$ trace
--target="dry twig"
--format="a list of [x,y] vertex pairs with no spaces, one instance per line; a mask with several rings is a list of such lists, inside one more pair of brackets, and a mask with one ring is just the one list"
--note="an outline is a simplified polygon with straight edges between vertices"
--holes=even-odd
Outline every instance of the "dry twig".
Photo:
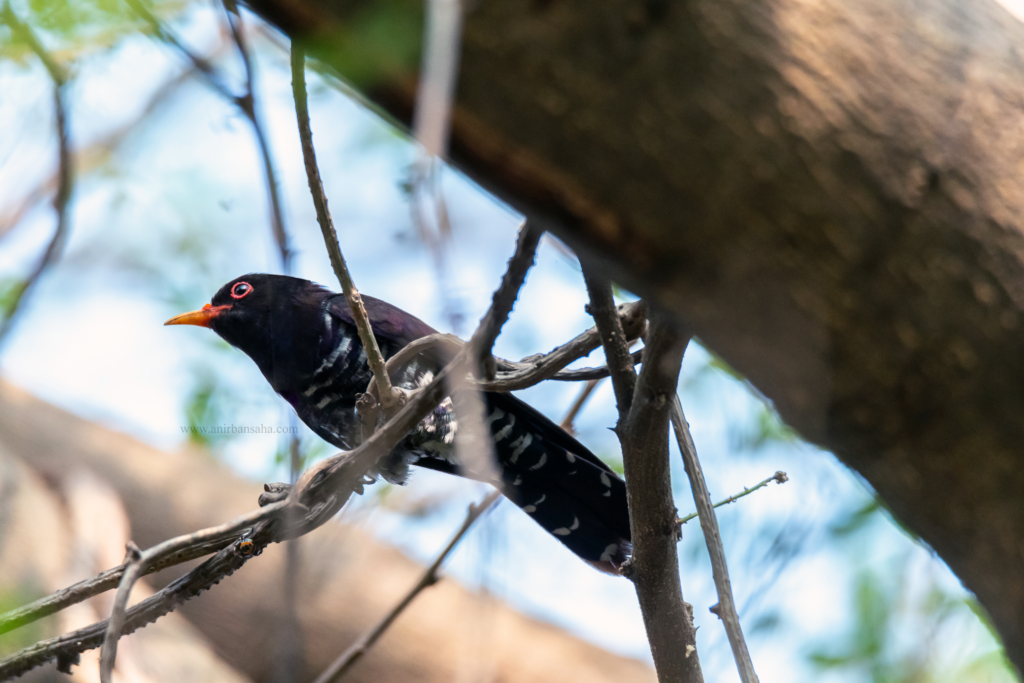
[[677,393],[671,400],[671,419],[693,494],[711,560],[713,576],[719,599],[719,609],[717,613],[724,625],[741,679],[745,683],[757,683],[757,678],[742,631],[732,592],[723,545],[711,499]]
[[357,662],[361,659],[411,602],[425,589],[435,584],[439,578],[438,572],[441,565],[479,517],[491,507],[501,494],[495,490],[477,504],[471,505],[461,526],[441,552],[424,572],[420,579],[410,590],[388,613],[379,623],[345,651],[316,679],[313,683],[331,683],[337,680]]
[[570,408],[560,425],[560,427],[570,434],[575,434],[574,423],[576,417],[583,406],[592,394],[600,380],[598,379],[592,379],[587,381]]
[[381,405],[388,415],[398,404],[398,395],[393,391],[390,380],[384,368],[385,363],[375,338],[360,295],[353,282],[343,255],[330,212],[317,164],[308,111],[305,77],[305,56],[302,47],[293,42],[291,50],[291,66],[293,94],[307,178],[315,207],[318,220],[331,263],[350,308],[378,388]]

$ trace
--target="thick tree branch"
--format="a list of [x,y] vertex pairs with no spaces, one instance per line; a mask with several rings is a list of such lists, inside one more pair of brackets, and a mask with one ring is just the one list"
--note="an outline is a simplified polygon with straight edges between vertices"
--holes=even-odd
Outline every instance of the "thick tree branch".
[[602,340],[621,422],[629,411],[636,382],[636,373],[628,348],[628,341],[616,313],[611,283],[607,278],[597,273],[589,266],[584,266],[583,273],[590,299],[588,310],[593,317]]
[[627,573],[634,582],[659,680],[665,682],[697,683],[703,681],[696,647],[692,608],[684,602],[680,582],[677,552],[678,529],[669,468],[668,433],[671,397],[675,395],[681,363],[687,340],[674,332],[663,320],[654,319],[647,335],[647,352],[628,414],[619,422],[634,551]]
[[[673,394],[671,401],[671,420],[682,456],[711,560],[713,576],[719,598],[719,607],[717,613],[723,622],[740,676],[743,683],[754,683],[758,681],[742,631],[731,588],[724,550],[714,509],[683,411],[677,394]],[[778,480],[778,474],[770,479]]]
[[479,517],[490,509],[502,494],[496,491],[489,494],[479,503],[470,506],[462,524],[446,546],[424,572],[420,579],[378,624],[347,649],[316,679],[313,683],[332,683],[340,678],[362,658],[412,601],[424,590],[438,582],[438,573],[441,565]]

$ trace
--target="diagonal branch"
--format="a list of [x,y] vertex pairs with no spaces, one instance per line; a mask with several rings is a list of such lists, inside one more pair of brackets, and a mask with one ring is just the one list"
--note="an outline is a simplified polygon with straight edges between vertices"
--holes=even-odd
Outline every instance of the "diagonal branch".
[[713,576],[719,599],[718,613],[726,630],[741,679],[745,683],[757,683],[758,679],[743,635],[734,601],[722,542],[714,509],[678,395],[674,394],[671,400],[671,419],[693,494],[711,560]]
[[350,308],[378,388],[381,404],[387,415],[397,406],[398,398],[392,388],[390,379],[385,371],[385,364],[360,295],[354,284],[346,264],[328,206],[316,159],[308,110],[305,76],[305,57],[302,47],[293,42],[291,52],[291,66],[293,94],[306,173],[317,216],[331,263]]
[[53,205],[57,218],[56,226],[52,237],[37,265],[25,280],[15,286],[15,290],[0,325],[0,346],[14,325],[17,313],[46,270],[58,257],[66,241],[69,228],[69,221],[67,209],[72,193],[74,180],[63,88],[68,80],[63,69],[42,45],[31,29],[20,20],[6,1],[2,13],[4,22],[11,28],[13,34],[26,43],[46,67],[54,86],[53,92],[56,130],[58,142],[58,183]]
[[483,376],[487,379],[494,379],[496,369],[492,349],[495,342],[510,314],[525,280],[527,273],[534,263],[537,248],[543,231],[531,226],[528,222],[524,222],[519,233],[514,254],[509,261],[508,266],[499,288],[494,292],[491,305],[470,341],[476,350],[476,360],[483,369]]
[[313,683],[331,683],[337,680],[361,659],[412,601],[424,590],[438,582],[438,572],[441,565],[479,517],[491,508],[495,502],[501,495],[499,491],[494,491],[477,504],[471,505],[461,526],[446,546],[425,571],[418,582],[410,590],[375,627],[366,633],[355,643],[345,650]]

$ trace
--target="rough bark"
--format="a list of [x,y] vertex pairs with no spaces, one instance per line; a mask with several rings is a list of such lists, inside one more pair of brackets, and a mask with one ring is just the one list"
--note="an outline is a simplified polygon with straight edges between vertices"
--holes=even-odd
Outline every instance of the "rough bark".
[[[674,314],[772,400],[787,423],[836,454],[869,482],[906,526],[932,545],[988,609],[1017,667],[1024,665],[1024,466],[1024,360],[1020,340],[1024,302],[1024,183],[1020,176],[1024,145],[1020,123],[1024,100],[1023,27],[993,1],[919,0],[692,0],[675,4],[662,0],[495,0],[472,4],[466,22],[451,150],[461,166],[625,285]],[[382,13],[405,31],[419,10],[404,0],[252,0],[253,7],[295,35],[315,37],[323,56],[345,73],[355,68],[337,47]],[[377,101],[401,118],[409,118],[416,67],[395,57],[357,75]]]
[[[450,681],[492,671],[496,679],[513,683],[574,680],[603,681],[654,681],[654,672],[644,663],[612,654],[577,639],[556,628],[522,616],[503,603],[470,593],[453,581],[444,579],[417,599],[358,666],[346,675],[346,681]],[[229,520],[255,508],[260,486],[237,478],[203,452],[165,453],[62,412],[0,381],[0,448],[42,472],[68,470],[70,460],[104,478],[120,495],[131,520],[134,540],[143,548],[173,536]],[[297,680],[311,680],[364,631],[375,624],[419,578],[422,568],[393,548],[380,544],[358,529],[331,523],[302,539],[303,559],[297,607],[307,668]],[[281,576],[286,554],[279,545],[271,548],[213,589],[186,603],[180,612],[205,634],[220,657],[256,681],[268,681],[273,673],[284,612]],[[173,569],[146,578],[160,588],[175,577]]]

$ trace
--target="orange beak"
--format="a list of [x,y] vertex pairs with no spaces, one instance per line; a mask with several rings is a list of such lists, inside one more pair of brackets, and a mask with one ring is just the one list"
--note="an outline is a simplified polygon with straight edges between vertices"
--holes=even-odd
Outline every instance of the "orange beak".
[[233,307],[230,305],[225,305],[214,307],[210,304],[205,304],[202,309],[182,314],[174,317],[165,322],[164,325],[191,325],[210,328],[212,321],[224,311]]

